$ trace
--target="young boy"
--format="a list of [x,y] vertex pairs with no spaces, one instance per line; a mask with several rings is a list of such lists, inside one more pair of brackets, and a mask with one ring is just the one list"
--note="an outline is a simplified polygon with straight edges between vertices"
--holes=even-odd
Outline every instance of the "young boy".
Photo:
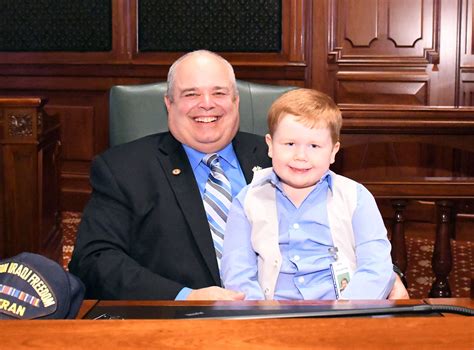
[[[285,93],[273,103],[268,114],[269,133],[266,138],[273,167],[256,171],[252,182],[242,190],[233,202],[227,221],[221,270],[225,288],[245,292],[247,300],[264,299],[386,299],[395,281],[390,254],[391,248],[383,221],[374,199],[368,190],[357,182],[336,174],[328,169],[340,147],[339,136],[342,123],[342,116],[337,106],[326,94],[310,89],[298,89]],[[340,282],[343,277],[350,282],[341,291]]]

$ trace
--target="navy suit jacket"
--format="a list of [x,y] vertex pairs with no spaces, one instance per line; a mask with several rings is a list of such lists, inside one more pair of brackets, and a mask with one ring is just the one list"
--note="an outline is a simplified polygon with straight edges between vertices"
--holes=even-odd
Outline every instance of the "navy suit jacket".
[[[92,196],[83,213],[71,262],[69,266],[70,271],[79,277],[86,284],[86,298],[101,299],[174,299],[183,286],[195,289],[221,284],[212,239],[197,183],[183,147],[170,133],[166,132],[145,137],[138,140],[111,148],[94,159],[91,169]],[[262,137],[246,133],[238,133],[233,141],[233,146],[247,182],[251,182],[253,166],[267,167],[271,165],[267,153],[267,147]]]

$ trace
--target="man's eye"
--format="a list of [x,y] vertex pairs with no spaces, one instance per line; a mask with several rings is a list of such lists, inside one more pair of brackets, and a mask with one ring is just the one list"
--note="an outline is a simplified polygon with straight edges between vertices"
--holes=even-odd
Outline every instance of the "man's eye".
[[218,92],[214,92],[214,95],[219,96],[226,96],[227,94],[227,93],[220,91],[216,91]]
[[185,96],[183,97],[195,97],[199,95],[196,93],[187,93],[183,95]]

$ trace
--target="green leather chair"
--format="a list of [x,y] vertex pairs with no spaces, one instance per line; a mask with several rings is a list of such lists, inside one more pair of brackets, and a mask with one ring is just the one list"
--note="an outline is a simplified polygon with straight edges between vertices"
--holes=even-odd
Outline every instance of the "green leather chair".
[[[147,135],[168,130],[167,121],[167,113],[164,101],[167,86],[166,82],[138,85],[125,85],[111,87],[109,99],[110,104],[109,125],[109,134],[110,146],[128,142]],[[267,132],[266,118],[269,107],[276,98],[285,92],[297,88],[292,86],[279,86],[258,84],[237,80],[240,98],[240,130],[261,135]]]

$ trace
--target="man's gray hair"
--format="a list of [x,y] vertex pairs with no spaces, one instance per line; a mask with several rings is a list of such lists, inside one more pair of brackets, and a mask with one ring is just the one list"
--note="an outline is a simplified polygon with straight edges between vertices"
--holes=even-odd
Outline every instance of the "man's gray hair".
[[239,92],[238,91],[234,70],[231,64],[225,59],[221,56],[211,51],[205,50],[198,50],[187,53],[176,60],[171,66],[168,72],[167,79],[167,90],[166,94],[171,101],[173,101],[173,92],[176,68],[182,61],[191,56],[200,55],[214,56],[220,60],[228,67],[232,84],[233,86],[235,96],[238,96]]

